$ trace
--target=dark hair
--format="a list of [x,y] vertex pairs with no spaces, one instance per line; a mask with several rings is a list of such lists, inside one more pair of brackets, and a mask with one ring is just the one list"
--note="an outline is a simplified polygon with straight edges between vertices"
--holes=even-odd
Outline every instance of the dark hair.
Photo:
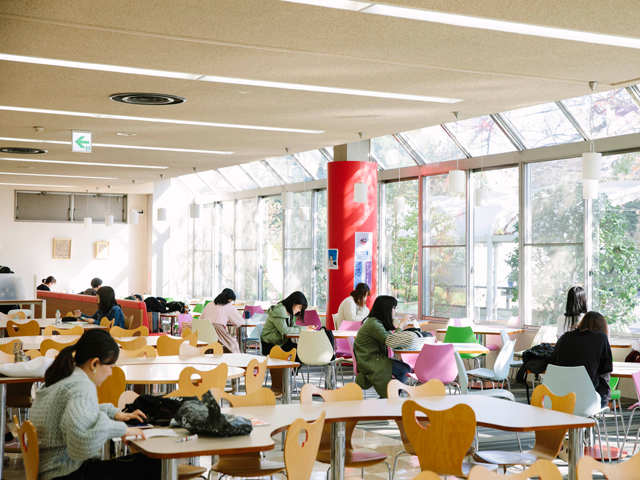
[[296,317],[303,321],[305,311],[308,305],[307,300],[304,294],[300,291],[296,291],[291,294],[280,302],[285,308],[291,320],[293,316],[293,305],[301,305],[302,307],[300,312],[296,314]]
[[107,315],[111,308],[118,305],[116,299],[115,293],[112,287],[106,286],[101,288],[97,294],[99,297],[98,309],[103,315]]
[[395,329],[393,323],[393,314],[392,312],[393,308],[397,306],[397,301],[393,296],[382,295],[377,297],[372,307],[368,317],[363,320],[363,324],[368,318],[374,318],[381,322],[383,326],[388,332]]
[[608,327],[605,319],[603,315],[598,312],[592,311],[586,313],[579,325],[577,327],[578,330],[583,331],[598,331],[603,333],[608,334]]
[[45,372],[45,386],[48,387],[68,377],[73,373],[75,366],[82,366],[88,361],[97,358],[102,365],[112,365],[116,363],[119,355],[119,347],[107,330],[98,329],[86,330],[76,344],[67,347],[62,350],[51,365]]
[[96,277],[91,280],[90,284],[93,289],[96,289],[101,286],[103,282],[100,278]]
[[52,276],[50,276],[45,279],[42,280],[43,285],[44,284],[47,284],[56,283],[56,279]]
[[214,304],[217,305],[225,305],[229,303],[229,301],[233,301],[236,300],[236,296],[233,290],[229,288],[225,288],[214,300]]
[[350,294],[353,299],[358,306],[363,306],[367,295],[370,291],[369,286],[365,283],[359,283],[354,290]]
[[5,266],[4,266],[0,268],[0,274],[9,274],[14,273],[9,267]]
[[575,329],[578,323],[578,318],[580,314],[587,314],[586,299],[586,292],[581,286],[574,286],[569,291],[567,297],[567,301],[565,313],[565,331],[569,331]]

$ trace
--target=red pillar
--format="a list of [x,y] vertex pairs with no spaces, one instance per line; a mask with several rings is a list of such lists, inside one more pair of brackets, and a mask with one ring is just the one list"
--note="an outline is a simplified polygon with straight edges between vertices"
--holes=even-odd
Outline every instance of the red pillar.
[[[355,248],[356,232],[371,233],[371,280],[370,287],[373,293],[368,302],[369,309],[377,291],[377,164],[373,162],[345,161],[337,161],[328,163],[328,249],[338,249],[338,269],[328,269],[328,296],[326,324],[328,328],[334,329],[333,314],[337,313],[340,304],[351,292],[354,288]],[[367,187],[367,203],[354,203],[354,183],[365,183]]]

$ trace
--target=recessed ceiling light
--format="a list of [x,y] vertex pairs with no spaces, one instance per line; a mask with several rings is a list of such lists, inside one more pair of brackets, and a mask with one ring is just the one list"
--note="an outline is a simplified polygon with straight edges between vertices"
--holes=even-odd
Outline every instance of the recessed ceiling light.
[[230,124],[182,120],[132,116],[77,112],[55,110],[8,106],[0,106],[0,110],[58,115],[108,119],[157,123],[174,124],[200,126],[223,128],[241,129],[271,131],[281,132],[317,134],[324,133],[323,131],[300,129],[296,129],[273,127]]
[[[0,54],[0,60],[12,61],[26,63],[57,66],[98,71],[104,71],[160,77],[212,82],[218,83],[304,91],[393,99],[442,103],[456,103],[462,101],[461,99],[415,95],[408,95],[396,93],[340,88],[312,85],[265,81],[241,78],[171,72],[158,70],[89,63],[85,62],[70,61],[6,54]],[[364,2],[350,2],[359,4]]]
[[0,148],[0,152],[4,153],[13,154],[30,154],[28,155],[37,154],[42,154],[47,153],[47,150],[40,149],[36,149],[20,147],[3,147],[5,148]]
[[117,132],[117,135],[120,136],[126,136],[128,137],[133,136],[137,136],[137,133],[129,132]]
[[138,168],[161,169],[165,169],[169,167],[161,167],[141,165],[119,164],[106,163],[88,162],[82,162],[68,161],[56,160],[34,159],[11,158],[5,157],[0,157],[0,160],[7,161],[19,162],[40,163],[61,164],[65,164],[85,166],[103,166],[107,167],[130,168]]
[[0,175],[6,175],[29,176],[49,177],[68,178],[72,178],[91,179],[112,180],[116,180],[119,178],[109,177],[104,177],[84,176],[66,175],[44,174],[23,173],[13,172],[0,172]]
[[473,28],[517,34],[611,46],[640,49],[640,39],[636,38],[602,34],[566,29],[549,27],[455,14],[437,12],[433,11],[366,2],[358,2],[346,0],[281,0],[287,2],[305,4],[347,10],[353,10],[364,13],[429,22],[454,26]]
[[60,185],[52,185],[34,184],[12,183],[0,183],[0,185],[9,186],[21,186],[34,187],[65,188],[78,188],[78,186]]
[[[235,152],[202,150],[192,149],[164,148],[160,147],[135,146],[129,145],[120,145],[112,144],[93,143],[92,147],[120,148],[127,149],[135,149],[178,152],[189,153],[216,154],[225,155],[233,154]],[[12,138],[5,137],[0,137],[0,141],[11,141],[33,143],[39,143],[65,145],[71,145],[72,142],[68,141],[43,140],[39,139]],[[157,168],[164,169],[169,167],[151,166],[140,166],[140,168]]]
[[186,99],[182,97],[167,94],[149,93],[121,93],[115,94],[109,96],[110,99],[117,102],[129,104],[150,106],[167,105],[174,105],[186,102]]

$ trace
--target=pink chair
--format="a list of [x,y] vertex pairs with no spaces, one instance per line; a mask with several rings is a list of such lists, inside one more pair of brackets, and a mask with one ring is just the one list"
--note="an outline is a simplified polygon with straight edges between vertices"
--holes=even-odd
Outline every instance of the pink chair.
[[178,317],[179,329],[178,334],[181,335],[182,333],[183,326],[183,322],[187,323],[190,328],[193,320],[193,318],[191,314],[180,314]]
[[[352,358],[349,348],[348,339],[344,338],[335,338],[336,350],[336,356],[346,358]],[[359,321],[348,321],[344,320],[340,325],[339,331],[358,331],[362,323]]]
[[315,310],[306,310],[304,313],[304,321],[302,322],[298,320],[296,321],[296,325],[301,326],[315,326],[319,328],[322,326],[318,312]]
[[[624,441],[621,445],[626,445],[627,438],[631,428],[634,413],[640,406],[640,401],[628,407],[628,410],[632,410],[629,421],[629,424],[626,432]],[[640,372],[632,373],[632,376],[638,398],[640,398]],[[632,456],[635,452],[635,451],[640,433],[640,428],[639,428],[635,440],[633,449],[630,455]]]
[[425,383],[433,379],[439,380],[445,384],[453,383],[458,374],[457,366],[454,354],[455,348],[453,344],[441,344],[425,344],[422,348],[419,354],[414,367],[415,373],[409,375],[420,383]]
[[401,360],[409,365],[410,365],[412,374],[415,370],[415,367],[419,354],[415,354],[411,353],[413,354],[400,354]]
[[246,311],[250,312],[250,319],[254,314],[258,313],[263,314],[261,313],[265,313],[262,307],[263,306],[258,305],[252,306],[248,305],[245,305],[245,307],[244,311],[246,312]]

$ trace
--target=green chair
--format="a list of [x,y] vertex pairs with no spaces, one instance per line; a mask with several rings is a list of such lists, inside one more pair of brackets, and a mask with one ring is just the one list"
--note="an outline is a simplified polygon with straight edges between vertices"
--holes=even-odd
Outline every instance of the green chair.
[[[473,331],[473,328],[469,326],[463,327],[448,326],[443,343],[479,343]],[[485,354],[461,354],[461,359],[476,359]]]
[[196,315],[198,316],[203,312],[205,304],[201,303],[199,303],[195,305],[192,311],[192,315]]
[[169,302],[173,302],[174,300],[174,298],[172,297],[165,297],[165,301],[168,303]]
[[[621,404],[621,390],[616,389],[619,383],[620,378],[616,377],[611,377],[609,383],[611,391],[611,402],[613,403],[614,411],[614,416],[616,424],[616,432],[618,440],[618,448],[619,446],[619,438],[618,415],[619,410],[621,417],[623,412]],[[620,422],[624,425],[622,417]],[[617,406],[615,405],[617,400]]]

